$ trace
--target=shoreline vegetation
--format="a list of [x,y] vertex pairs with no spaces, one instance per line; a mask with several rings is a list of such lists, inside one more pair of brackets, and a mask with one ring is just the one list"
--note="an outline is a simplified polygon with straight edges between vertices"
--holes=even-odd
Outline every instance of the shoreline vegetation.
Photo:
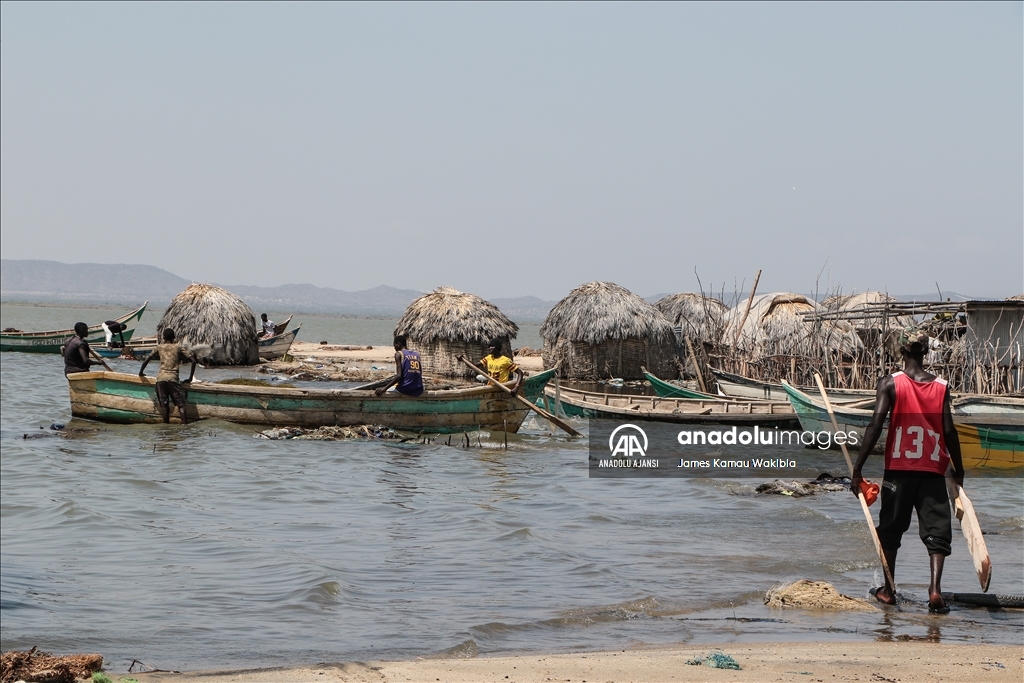
[[[897,681],[901,683],[953,681],[991,682],[1020,681],[1024,676],[1024,651],[1021,646],[924,642],[918,641],[802,642],[702,644],[683,644],[660,648],[550,654],[537,653],[453,659],[419,658],[410,660],[327,663],[289,667],[198,671],[175,673],[124,673],[142,683],[296,683],[335,681],[350,683],[431,682],[476,683],[487,681],[514,683],[550,683],[554,681],[613,683],[632,681],[694,682],[699,681],[746,682],[820,681],[829,682]],[[718,652],[732,657],[740,667],[738,671],[688,663]],[[115,682],[119,675],[107,672]]]

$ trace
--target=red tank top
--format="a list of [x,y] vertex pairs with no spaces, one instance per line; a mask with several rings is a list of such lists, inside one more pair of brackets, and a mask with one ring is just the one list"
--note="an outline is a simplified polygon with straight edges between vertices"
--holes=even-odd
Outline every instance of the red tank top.
[[885,470],[932,472],[942,475],[946,472],[949,462],[949,456],[944,437],[943,420],[943,408],[947,384],[941,377],[928,382],[916,382],[901,371],[893,374],[895,389],[895,399],[889,424],[885,450]]

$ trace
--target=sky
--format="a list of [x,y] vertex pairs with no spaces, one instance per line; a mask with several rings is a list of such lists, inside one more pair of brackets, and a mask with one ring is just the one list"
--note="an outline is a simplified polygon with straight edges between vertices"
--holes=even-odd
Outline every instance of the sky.
[[0,252],[3,258],[154,265],[195,281],[271,286],[296,282],[356,291],[382,285],[426,291],[444,284],[492,298],[529,295],[556,300],[588,280],[612,280],[642,295],[698,290],[742,291],[762,269],[758,291],[886,291],[899,294],[950,291],[997,298],[1024,291],[1024,13],[1020,2],[995,3],[476,4],[0,3]]

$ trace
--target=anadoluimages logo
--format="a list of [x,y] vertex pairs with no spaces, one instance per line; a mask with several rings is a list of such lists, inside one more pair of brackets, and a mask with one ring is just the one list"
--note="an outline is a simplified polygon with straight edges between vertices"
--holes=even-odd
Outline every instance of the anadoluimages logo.
[[[648,447],[648,439],[644,430],[634,424],[624,424],[613,430],[609,438],[609,448],[612,457],[639,458],[644,458]],[[642,438],[642,447],[638,436]]]

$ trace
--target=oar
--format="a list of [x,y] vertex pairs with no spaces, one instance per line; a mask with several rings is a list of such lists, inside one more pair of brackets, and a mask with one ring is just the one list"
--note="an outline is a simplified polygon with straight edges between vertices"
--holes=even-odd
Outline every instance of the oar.
[[[581,436],[583,435],[565,422],[516,393],[515,398],[572,436]],[[513,391],[493,378],[488,376],[480,368],[461,356],[459,356],[459,360],[475,371],[475,373],[484,375],[490,383],[511,395]]]
[[389,377],[351,388],[350,390],[370,390],[378,388],[389,383],[395,379],[397,375],[390,375]]
[[90,346],[89,351],[92,356],[100,362],[107,371],[113,372],[112,368],[108,365],[106,363]]
[[[886,577],[895,597],[895,584],[879,540],[871,513],[862,491],[858,490],[857,495],[870,530],[871,536]],[[837,420],[820,375],[815,371],[814,376],[833,426],[834,434],[839,432]],[[844,441],[839,442],[852,478],[853,472],[853,465]]]

